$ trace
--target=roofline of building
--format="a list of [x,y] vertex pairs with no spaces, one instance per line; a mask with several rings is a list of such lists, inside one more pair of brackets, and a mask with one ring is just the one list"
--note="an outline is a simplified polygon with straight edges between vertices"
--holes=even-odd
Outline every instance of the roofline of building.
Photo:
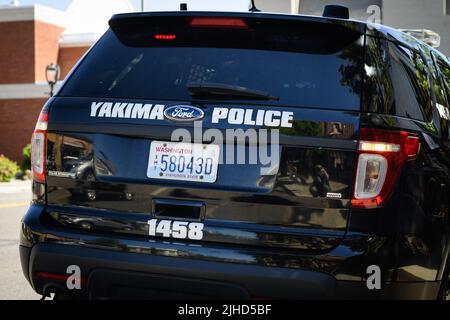
[[[50,89],[48,84],[45,82],[38,82],[36,83],[32,83],[10,84],[0,84],[0,100],[8,100],[31,99],[44,99],[49,97],[49,93]],[[54,90],[56,90],[62,85],[62,80],[56,85]]]
[[67,34],[63,33],[61,37],[60,42],[59,44],[60,48],[83,47],[88,47],[92,46],[98,39],[100,37],[93,33],[68,34]]
[[66,19],[66,12],[45,6],[39,5],[15,6],[8,5],[6,6],[0,6],[0,22],[8,22],[31,21],[38,21],[58,26],[65,28]]

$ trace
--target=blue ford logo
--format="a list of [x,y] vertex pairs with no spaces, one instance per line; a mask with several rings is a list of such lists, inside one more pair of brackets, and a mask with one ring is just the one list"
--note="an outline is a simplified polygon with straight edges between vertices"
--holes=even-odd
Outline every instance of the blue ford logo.
[[187,105],[175,105],[177,106],[172,106],[165,109],[164,114],[167,119],[174,121],[193,121],[200,120],[204,118],[204,111],[199,108]]

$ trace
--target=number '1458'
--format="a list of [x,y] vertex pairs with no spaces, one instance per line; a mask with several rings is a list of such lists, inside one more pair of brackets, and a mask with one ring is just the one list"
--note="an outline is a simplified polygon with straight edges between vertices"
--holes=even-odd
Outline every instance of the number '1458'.
[[203,240],[203,232],[204,224],[184,221],[180,221],[162,220],[153,219],[148,221],[149,229],[149,235],[154,237],[158,236],[162,236],[166,238],[184,239],[199,240]]

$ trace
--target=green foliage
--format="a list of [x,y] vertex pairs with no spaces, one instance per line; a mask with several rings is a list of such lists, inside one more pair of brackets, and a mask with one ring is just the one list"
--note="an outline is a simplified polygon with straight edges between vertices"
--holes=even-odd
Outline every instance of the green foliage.
[[23,148],[23,153],[24,159],[22,163],[21,169],[24,173],[27,170],[31,170],[31,145],[29,144]]
[[0,182],[8,182],[12,180],[16,175],[19,171],[19,166],[13,161],[2,155],[0,155]]

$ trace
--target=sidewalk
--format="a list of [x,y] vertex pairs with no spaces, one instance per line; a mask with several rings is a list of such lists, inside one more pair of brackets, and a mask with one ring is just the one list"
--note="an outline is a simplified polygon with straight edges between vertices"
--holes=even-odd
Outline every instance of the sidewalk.
[[2,194],[9,194],[20,193],[24,192],[29,193],[31,190],[31,181],[29,180],[13,180],[13,181],[6,183],[0,183],[0,198]]
[[14,181],[7,183],[0,183],[0,212],[3,212],[3,209],[16,207],[18,206],[29,205],[32,197],[31,192],[31,181],[14,180]]
[[25,278],[22,271],[18,249],[19,245],[19,233],[21,226],[21,220],[27,211],[31,198],[31,181],[19,181],[8,183],[0,183],[0,215],[2,223],[0,225],[0,271],[0,300],[27,299],[36,300],[40,298],[33,290]]

